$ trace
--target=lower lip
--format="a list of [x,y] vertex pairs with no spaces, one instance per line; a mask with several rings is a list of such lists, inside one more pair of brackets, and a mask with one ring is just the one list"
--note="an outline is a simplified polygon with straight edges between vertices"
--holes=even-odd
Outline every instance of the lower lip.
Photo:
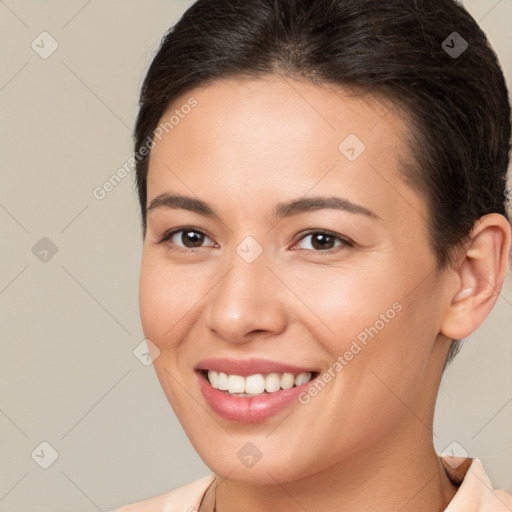
[[269,393],[265,393],[260,396],[250,397],[241,397],[233,396],[223,391],[218,390],[212,387],[204,374],[196,371],[199,381],[200,388],[205,399],[211,408],[219,415],[228,420],[248,424],[257,423],[277,414],[299,399],[298,397],[317,377],[301,385],[285,390]]

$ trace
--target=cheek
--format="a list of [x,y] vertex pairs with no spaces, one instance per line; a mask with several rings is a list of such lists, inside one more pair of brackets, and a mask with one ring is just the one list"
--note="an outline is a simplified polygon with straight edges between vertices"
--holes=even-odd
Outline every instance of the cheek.
[[336,357],[348,349],[352,340],[357,339],[363,342],[371,336],[381,336],[400,315],[401,301],[403,294],[399,284],[392,271],[383,262],[372,267],[346,265],[342,267],[318,267],[305,270],[300,268],[288,272],[287,281],[303,304],[303,320],[308,319],[309,326],[323,342],[331,356]]
[[[402,266],[402,270],[391,261],[380,261],[378,265],[355,268],[348,266],[329,269],[319,267],[305,272],[298,269],[294,274],[288,274],[288,281],[307,306],[301,320],[313,334],[330,356],[332,365],[339,363],[331,369],[333,373],[340,376],[337,385],[343,393],[348,392],[347,401],[357,396],[360,404],[370,410],[375,408],[379,402],[396,400],[379,377],[401,396],[411,397],[415,394],[435,339],[436,319],[433,313],[433,297],[424,286],[417,286],[419,273]],[[333,411],[334,415],[342,413]]]
[[[368,427],[368,435],[380,436],[379,430],[390,428],[419,403],[425,386],[425,373],[435,337],[436,320],[429,317],[431,298],[423,292],[411,295],[406,287],[386,290],[376,286],[375,290],[383,290],[382,293],[372,292],[365,301],[363,296],[357,295],[362,301],[347,303],[350,313],[340,316],[339,328],[343,333],[336,346],[336,354],[342,356],[341,378],[338,383],[343,403],[351,403],[355,413],[353,427],[369,422],[374,426]],[[340,421],[346,420],[343,411],[333,409],[333,417],[339,416]]]
[[161,350],[170,345],[176,337],[176,332],[182,329],[193,312],[194,306],[204,294],[202,279],[195,272],[183,267],[169,265],[164,258],[145,250],[142,260],[139,283],[139,303],[142,326],[146,337],[152,340]]

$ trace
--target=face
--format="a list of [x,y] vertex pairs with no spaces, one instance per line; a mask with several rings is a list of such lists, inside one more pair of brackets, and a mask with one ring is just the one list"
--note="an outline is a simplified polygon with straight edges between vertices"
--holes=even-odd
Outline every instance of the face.
[[377,100],[278,77],[251,81],[223,80],[193,91],[166,111],[162,123],[193,96],[197,105],[159,139],[151,152],[148,177],[148,210],[140,282],[140,307],[143,330],[155,357],[153,363],[164,392],[197,452],[212,470],[233,480],[258,483],[297,480],[364,457],[373,457],[411,435],[432,436],[426,425],[432,412],[441,358],[437,348],[444,300],[441,275],[435,272],[436,261],[427,239],[425,201],[400,179],[400,162],[410,158],[403,135],[408,128],[389,106]]

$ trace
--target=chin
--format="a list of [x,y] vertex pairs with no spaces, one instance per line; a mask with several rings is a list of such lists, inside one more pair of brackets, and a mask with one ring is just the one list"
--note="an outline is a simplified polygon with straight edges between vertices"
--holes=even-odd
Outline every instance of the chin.
[[[257,461],[257,451],[253,448],[246,448],[250,441],[246,443],[237,443],[236,449],[228,447],[211,450],[207,446],[195,448],[198,454],[211,471],[220,477],[225,478],[233,482],[258,485],[274,485],[278,482],[282,483],[293,482],[312,475],[321,470],[323,466],[309,462],[302,455],[294,456],[274,453],[271,457],[266,457],[263,449],[261,456]],[[244,454],[248,454],[253,450],[253,459],[244,461]],[[238,444],[242,444],[242,449],[238,448]]]

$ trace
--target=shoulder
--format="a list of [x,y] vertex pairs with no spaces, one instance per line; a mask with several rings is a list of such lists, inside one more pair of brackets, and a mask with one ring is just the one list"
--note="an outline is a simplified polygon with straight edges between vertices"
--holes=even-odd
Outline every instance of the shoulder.
[[208,476],[190,483],[164,494],[142,501],[123,506],[110,512],[196,512],[200,502],[204,494],[216,476],[212,474]]
[[[467,468],[463,472],[461,485],[449,505],[444,512],[510,512],[512,509],[512,496],[506,490],[494,489],[481,461],[477,458],[473,458]],[[448,458],[444,458],[445,462],[448,462]],[[451,459],[456,461],[455,457]]]

